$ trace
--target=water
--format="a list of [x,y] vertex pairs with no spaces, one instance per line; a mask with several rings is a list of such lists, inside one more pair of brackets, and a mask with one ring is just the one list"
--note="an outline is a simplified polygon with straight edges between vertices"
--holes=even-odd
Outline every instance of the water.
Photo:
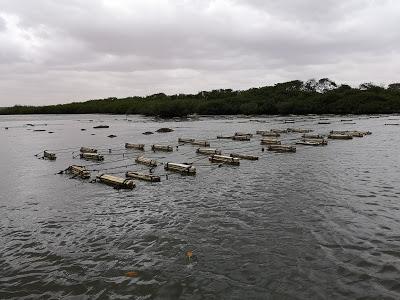
[[[283,124],[284,117],[202,117],[197,120],[163,122],[131,115],[128,122],[124,116],[90,115],[58,116],[0,116],[0,163],[1,167],[0,194],[0,298],[31,299],[253,299],[352,299],[363,298],[398,299],[400,295],[400,182],[400,127],[383,125],[398,122],[399,116],[382,116],[376,119],[365,116],[318,116],[294,117],[296,124]],[[196,146],[182,146],[172,153],[145,153],[161,161],[183,162],[196,161],[198,176],[170,175],[167,180],[163,168],[159,167],[155,173],[162,176],[162,183],[137,182],[137,187],[131,191],[121,190],[55,173],[72,164],[93,164],[73,158],[72,149],[57,151],[57,161],[39,160],[33,155],[47,149],[79,148],[84,145],[100,147],[105,155],[105,164],[90,166],[91,169],[114,168],[107,171],[121,175],[127,170],[140,170],[142,166],[122,167],[133,163],[134,151],[122,158],[123,143],[168,143],[176,145],[177,137],[210,138],[212,147],[261,156],[259,161],[241,161],[240,167],[214,166],[194,153]],[[327,147],[298,146],[296,154],[279,154],[261,150],[257,136],[250,143],[215,139],[216,135],[288,127],[310,128],[321,134],[333,129],[356,129],[373,131],[372,135],[347,141],[331,141]],[[161,127],[172,127],[175,132],[145,136],[142,132],[155,130]],[[285,134],[282,139],[292,143],[301,134]],[[331,124],[317,125],[320,118],[328,118]],[[98,124],[109,124],[109,129],[92,129]],[[356,124],[343,124],[340,119],[351,118]],[[190,261],[185,255],[190,249],[194,254]],[[134,277],[127,277],[126,272],[138,272]],[[48,125],[22,126],[27,123]],[[113,139],[107,138],[110,133],[118,136]],[[113,148],[112,156],[108,154],[107,148]],[[45,133],[32,131],[46,128]]]

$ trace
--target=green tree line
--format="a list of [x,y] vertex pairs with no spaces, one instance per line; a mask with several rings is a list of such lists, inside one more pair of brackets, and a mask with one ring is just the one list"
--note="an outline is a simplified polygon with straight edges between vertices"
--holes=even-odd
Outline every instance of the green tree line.
[[143,97],[111,98],[44,106],[24,106],[18,105],[0,109],[0,114],[76,114],[99,113],[126,114],[140,114],[150,116],[158,116],[164,118],[185,116],[191,114],[218,115],[227,115],[244,114],[248,115],[267,114],[363,114],[390,113],[400,113],[400,83],[394,83],[384,87],[369,83],[365,83],[356,88],[344,84],[340,85],[326,78],[318,80],[311,79],[305,82],[297,80],[273,85],[236,91],[229,89],[224,89],[200,92],[196,94],[186,94],[166,95],[161,93]]

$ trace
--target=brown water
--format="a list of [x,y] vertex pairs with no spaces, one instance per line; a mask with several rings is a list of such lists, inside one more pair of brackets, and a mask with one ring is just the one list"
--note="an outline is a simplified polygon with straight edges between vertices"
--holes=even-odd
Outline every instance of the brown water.
[[[284,117],[202,117],[197,120],[163,122],[131,115],[126,121],[124,116],[86,115],[62,116],[0,116],[0,123],[0,299],[7,299],[232,299],[355,299],[359,298],[400,299],[400,126],[385,126],[384,123],[399,123],[400,116],[382,116],[376,119],[365,116],[317,116],[295,117],[295,124],[283,124]],[[152,144],[160,142],[177,146],[177,137],[210,139],[212,146],[224,150],[259,155],[260,161],[241,161],[240,167],[214,166],[201,156],[195,155],[195,146],[181,146],[172,153],[154,153],[146,151],[147,156],[165,162],[194,162],[198,172],[197,176],[166,175],[161,165],[154,172],[162,176],[162,183],[137,182],[135,190],[125,191],[55,173],[72,164],[87,164],[93,170],[105,169],[122,176],[126,170],[138,170],[144,167],[132,165],[138,152],[123,150],[124,142]],[[257,135],[250,143],[215,139],[216,135],[288,127],[310,128],[323,135],[333,129],[345,130],[349,129],[370,130],[372,135],[347,141],[331,141],[327,147],[298,146],[295,154],[262,153]],[[106,157],[104,163],[98,165],[72,158],[81,146],[99,147]],[[34,155],[45,149],[57,150],[57,161],[38,160]],[[161,127],[172,127],[175,132],[145,136],[141,132],[155,130]],[[292,144],[301,134],[285,134],[281,139]],[[330,125],[317,125],[321,118],[329,118]],[[109,129],[92,129],[99,124],[111,125]],[[352,119],[356,124],[345,124],[339,119]],[[188,250],[193,250],[193,258],[188,260],[185,255]],[[136,277],[125,276],[130,271],[138,272]],[[118,136],[113,139],[107,138],[110,133]],[[48,125],[23,126],[28,123]],[[113,148],[112,155],[108,155],[108,148]],[[43,128],[45,132],[33,132]]]

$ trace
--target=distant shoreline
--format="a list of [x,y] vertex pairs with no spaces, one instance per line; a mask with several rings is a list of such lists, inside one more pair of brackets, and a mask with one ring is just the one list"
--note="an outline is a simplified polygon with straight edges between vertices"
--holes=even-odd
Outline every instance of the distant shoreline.
[[348,85],[339,85],[326,78],[318,81],[312,80],[305,82],[297,80],[274,85],[240,91],[236,91],[229,89],[224,89],[200,92],[196,94],[188,94],[166,95],[162,93],[144,97],[111,98],[44,106],[24,106],[18,105],[0,109],[0,115],[47,114],[108,114],[157,116],[162,118],[181,117],[195,114],[202,115],[282,115],[331,114],[335,115],[354,114],[387,114],[400,113],[400,83],[391,84],[386,88],[368,83],[354,89]]

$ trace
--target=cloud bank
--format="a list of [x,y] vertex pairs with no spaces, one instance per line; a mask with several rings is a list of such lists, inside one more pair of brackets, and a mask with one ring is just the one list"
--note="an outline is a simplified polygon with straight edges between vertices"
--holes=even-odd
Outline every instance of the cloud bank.
[[400,80],[398,73],[400,66],[400,32],[397,28],[400,14],[400,1],[391,0],[306,0],[302,1],[284,0],[148,0],[144,1],[124,0],[35,0],[1,0],[0,15],[0,106],[19,104],[49,104],[115,96],[146,95],[159,92],[172,93],[194,92],[218,88],[241,89],[295,79],[303,79],[328,77],[339,82],[354,84],[370,81],[383,84]]

